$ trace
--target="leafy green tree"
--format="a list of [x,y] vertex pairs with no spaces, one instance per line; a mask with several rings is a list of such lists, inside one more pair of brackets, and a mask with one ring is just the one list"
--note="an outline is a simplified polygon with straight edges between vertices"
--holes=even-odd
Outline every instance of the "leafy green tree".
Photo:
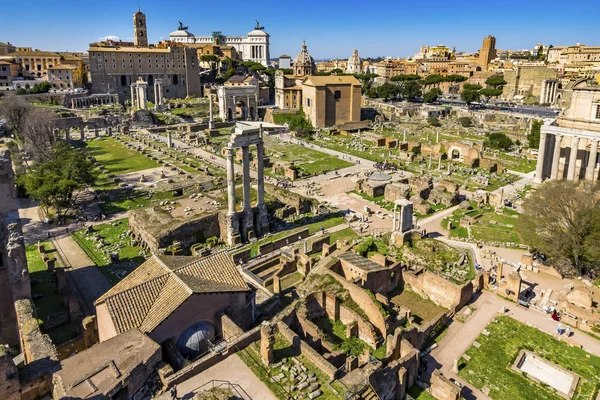
[[450,82],[454,83],[463,82],[467,80],[467,77],[466,77],[462,75],[454,74],[452,74],[445,77],[444,78],[444,82]]
[[469,127],[473,126],[473,122],[471,118],[469,117],[460,117],[458,120],[462,127]]
[[427,88],[434,85],[439,85],[442,81],[443,83],[444,79],[441,75],[437,74],[432,74],[430,75],[429,75],[424,79],[421,82],[424,87]]
[[393,82],[400,82],[413,81],[417,81],[421,79],[420,75],[414,74],[402,74],[394,76],[389,79]]
[[219,61],[219,57],[213,54],[204,54],[199,57],[199,61],[209,63],[210,65],[211,70],[215,69]]
[[332,75],[333,74],[337,75],[340,74],[344,74],[344,71],[343,70],[339,68],[335,68],[330,71]]
[[427,103],[433,103],[437,101],[439,97],[443,94],[440,88],[433,88],[432,89],[424,93],[423,98],[424,102]]
[[442,125],[438,118],[434,116],[431,116],[427,118],[427,121],[430,126],[439,127]]
[[487,138],[484,142],[485,147],[507,151],[509,151],[514,144],[512,140],[508,136],[503,133],[499,132],[494,132],[487,134]]
[[255,64],[249,68],[249,71],[254,72],[262,72],[266,70],[268,68],[261,64]]
[[79,194],[84,186],[93,184],[96,177],[93,164],[83,155],[65,142],[58,142],[51,151],[51,155],[49,160],[38,162],[21,178],[30,197],[38,201],[43,210],[47,214],[50,208],[54,209],[59,217],[65,215],[75,204]]
[[16,95],[23,95],[27,94],[27,90],[26,90],[22,88],[18,88],[16,91]]
[[471,107],[472,103],[480,101],[481,96],[480,91],[483,88],[479,85],[475,84],[463,84],[463,90],[460,94],[460,98],[466,103],[469,108]]
[[543,125],[543,121],[541,120],[533,120],[532,122],[531,129],[527,137],[529,145],[530,148],[534,148],[535,149],[539,148],[540,137],[541,131],[541,126]]
[[45,81],[34,85],[30,90],[30,93],[35,94],[47,93],[52,89],[52,85],[49,82]]
[[484,88],[479,91],[480,95],[484,97],[486,99],[484,100],[487,104],[489,102],[490,98],[500,96],[503,92],[503,90],[501,89],[488,88]]
[[496,76],[492,76],[486,79],[485,83],[486,85],[491,87],[495,89],[501,88],[501,87],[506,85],[507,83],[503,78],[503,77]]
[[385,83],[377,87],[377,96],[386,100],[386,101],[396,96],[400,93],[400,88],[397,86],[389,83]]
[[583,267],[590,269],[597,270],[600,262],[600,198],[597,185],[586,181],[551,180],[544,183],[523,202],[523,213],[517,221],[517,230],[525,243],[549,257],[552,264],[562,269],[563,273],[576,273],[581,276]]
[[400,93],[404,98],[409,100],[412,99],[417,98],[422,96],[422,90],[420,85],[418,81],[412,80],[413,81],[408,81],[403,84],[401,90],[400,88]]

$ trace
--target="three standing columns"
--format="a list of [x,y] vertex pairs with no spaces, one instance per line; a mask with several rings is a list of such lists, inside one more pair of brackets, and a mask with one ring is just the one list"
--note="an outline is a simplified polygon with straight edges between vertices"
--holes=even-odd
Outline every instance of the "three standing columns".
[[[559,174],[562,144],[565,136],[560,134],[555,134],[554,146],[551,154],[545,154],[546,144],[546,134],[542,134],[540,138],[540,143],[535,181],[539,183],[543,180],[543,170],[544,164],[547,160],[546,157],[551,157],[550,162],[551,166],[549,179],[555,180],[562,179],[565,175]],[[581,137],[577,136],[570,136],[570,151],[568,157],[565,161],[566,175],[566,179],[571,181],[578,180],[580,176],[579,170],[577,163]],[[598,160],[598,143],[600,138],[590,138],[590,144],[589,155],[586,163],[584,164],[585,159],[582,159],[580,168],[585,170],[585,174],[584,179],[588,181],[597,181],[596,167]],[[586,137],[582,139],[588,140]]]

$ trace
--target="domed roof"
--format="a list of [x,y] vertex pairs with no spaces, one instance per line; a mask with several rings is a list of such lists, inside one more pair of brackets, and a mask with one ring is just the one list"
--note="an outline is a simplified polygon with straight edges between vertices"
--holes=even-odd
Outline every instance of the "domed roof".
[[348,60],[348,64],[358,64],[362,62],[362,61],[358,54],[358,50],[355,48],[353,52],[353,53]]
[[313,65],[315,64],[314,60],[311,55],[307,52],[307,47],[304,41],[303,42],[301,52],[294,60],[294,67],[304,65]]
[[181,334],[177,340],[176,345],[177,348],[183,357],[187,359],[191,359],[195,358],[209,350],[209,341],[213,341],[215,337],[215,328],[209,321],[200,321],[190,326]]

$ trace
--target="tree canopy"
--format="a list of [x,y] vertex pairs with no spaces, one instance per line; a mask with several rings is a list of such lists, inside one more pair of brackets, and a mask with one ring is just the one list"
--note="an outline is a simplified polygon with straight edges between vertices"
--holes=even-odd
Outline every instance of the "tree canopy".
[[82,154],[65,142],[57,142],[50,151],[49,159],[35,163],[33,168],[20,178],[30,197],[37,201],[47,214],[50,208],[54,209],[59,217],[69,211],[76,202],[78,192],[86,185],[93,184],[96,178],[93,164]]
[[523,213],[517,222],[517,229],[524,241],[535,250],[541,252],[551,259],[554,265],[560,267],[563,273],[576,273],[581,275],[583,268],[597,271],[600,261],[600,193],[598,185],[585,181],[578,181],[555,180],[545,182],[526,199],[523,204]]
[[420,75],[414,74],[402,74],[394,76],[389,79],[393,82],[398,82],[413,81],[417,81],[421,79]]
[[403,84],[400,90],[400,94],[406,99],[412,99],[417,98],[422,96],[422,90],[420,85],[419,82],[412,80],[413,81],[408,81]]
[[398,86],[388,83],[384,83],[376,88],[376,92],[378,97],[383,98],[386,100],[388,100],[396,96],[400,93],[400,89]]
[[437,101],[439,97],[443,94],[440,88],[433,88],[423,94],[423,101],[426,103],[433,103]]
[[502,78],[504,77],[496,76],[490,76],[492,77],[487,78],[485,82],[485,84],[495,89],[497,89],[507,84],[507,82]]
[[535,149],[539,148],[540,137],[541,131],[541,126],[543,125],[543,121],[541,120],[533,120],[532,122],[531,129],[527,137],[529,145],[530,148],[534,148]]
[[[481,96],[478,89],[471,89],[463,88],[463,90],[460,94],[460,99],[466,103],[468,107],[471,107],[472,103],[480,101]],[[482,88],[478,85],[472,85],[466,84],[463,86],[479,86],[479,88]]]
[[484,97],[486,103],[489,102],[490,98],[500,96],[503,92],[503,90],[501,89],[488,88],[484,88],[479,91],[480,95]]
[[503,133],[499,132],[494,132],[487,134],[487,137],[484,142],[485,147],[507,151],[509,151],[514,144],[512,140],[508,136]]

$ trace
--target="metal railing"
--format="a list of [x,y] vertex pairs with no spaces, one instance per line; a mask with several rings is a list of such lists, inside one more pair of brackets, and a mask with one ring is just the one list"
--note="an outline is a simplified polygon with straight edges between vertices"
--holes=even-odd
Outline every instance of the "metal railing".
[[[225,380],[211,380],[193,390],[193,393],[197,393],[213,389],[220,389],[224,388],[232,392],[233,394],[241,399],[248,400],[253,400],[250,396],[239,384],[235,384]],[[210,388],[205,388],[208,386]]]

